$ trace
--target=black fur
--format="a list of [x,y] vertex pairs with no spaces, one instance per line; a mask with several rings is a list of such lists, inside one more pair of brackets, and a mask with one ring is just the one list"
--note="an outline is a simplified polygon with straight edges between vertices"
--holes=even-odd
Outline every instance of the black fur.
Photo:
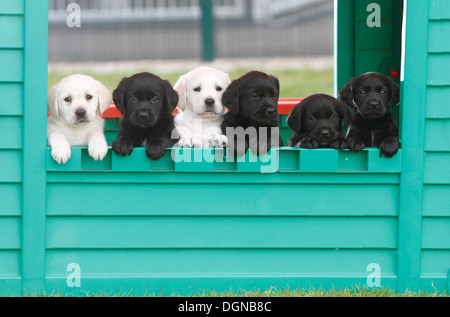
[[178,95],[169,82],[149,73],[140,73],[127,78],[123,78],[113,93],[113,99],[117,108],[123,115],[120,130],[117,138],[112,144],[112,150],[121,156],[130,155],[135,147],[144,146],[146,141],[146,150],[147,156],[153,160],[158,160],[166,154],[167,148],[172,146],[178,141],[171,138],[174,126],[172,113],[176,107],[178,102]]
[[[255,155],[262,155],[268,152],[272,146],[282,146],[283,143],[279,135],[278,126],[279,115],[278,108],[278,102],[280,87],[278,79],[271,75],[256,71],[252,71],[233,81],[227,88],[222,97],[223,104],[230,110],[224,117],[222,128],[223,133],[228,136],[228,146],[230,150],[234,155],[239,157],[245,154],[249,147]],[[241,128],[247,132],[244,137],[237,128]],[[254,128],[252,132],[249,128]]]
[[343,122],[346,129],[350,121],[351,113],[344,103],[331,96],[324,94],[313,94],[303,100],[292,109],[287,119],[287,123],[294,133],[289,140],[289,146],[294,147],[299,147],[311,149],[320,148],[329,148],[342,149],[346,147],[344,128],[342,122]]
[[391,110],[394,107],[398,105],[400,96],[400,87],[390,78],[378,73],[367,73],[350,80],[339,92],[339,99],[341,100],[354,111],[347,135],[346,139],[350,150],[357,152],[367,147],[378,147],[386,157],[392,157],[398,152],[399,146],[399,131],[397,121]]

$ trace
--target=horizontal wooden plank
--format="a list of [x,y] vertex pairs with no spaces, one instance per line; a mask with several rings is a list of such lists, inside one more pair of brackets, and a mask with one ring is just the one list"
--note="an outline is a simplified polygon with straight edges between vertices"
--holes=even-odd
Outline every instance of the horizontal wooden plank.
[[10,182],[21,182],[22,178],[22,150],[0,150],[0,183]]
[[369,274],[366,267],[371,263],[376,263],[380,265],[382,273],[391,275],[396,273],[396,255],[394,250],[323,250],[291,249],[231,249],[219,250],[209,249],[205,250],[199,249],[176,249],[154,250],[111,250],[107,252],[100,250],[47,250],[46,255],[46,275],[63,276],[69,274],[66,267],[71,263],[77,263],[80,267],[82,276],[90,276],[101,275],[105,276],[120,275],[133,275],[144,276],[148,274],[176,274],[183,275],[198,274],[204,276],[210,274],[255,274],[260,273],[277,275],[290,274]]
[[450,119],[442,120],[435,120],[427,119],[425,126],[425,151],[450,151]]
[[445,249],[450,251],[450,217],[434,217],[432,218],[424,218],[422,224],[422,249]]
[[429,0],[429,18],[432,20],[443,20],[450,19],[450,3],[446,0]]
[[442,40],[446,38],[450,38],[450,21],[430,21],[429,26],[428,45],[428,49],[429,53],[450,53],[450,45],[449,41]]
[[24,0],[4,0],[0,1],[0,14],[23,14],[24,12]]
[[379,217],[368,218],[363,217],[248,217],[160,217],[48,217],[47,222],[47,235],[46,244],[48,249],[70,249],[75,248],[90,249],[103,248],[107,249],[134,248],[289,248],[373,248],[394,249],[397,244],[397,223],[394,217],[383,218]]
[[450,100],[450,86],[446,86],[442,87],[427,87],[426,112],[426,118],[445,119],[450,119],[450,107],[448,107],[447,103],[442,101]]
[[0,149],[21,149],[23,145],[22,134],[23,129],[22,126],[22,117],[16,116],[0,116],[0,125],[4,131],[8,131],[11,133],[0,133]]
[[0,48],[24,48],[24,17],[21,15],[0,15]]
[[440,274],[447,276],[449,270],[450,264],[449,266],[450,260],[450,250],[423,250],[421,253],[421,275],[431,274],[435,275]]
[[[20,250],[0,250],[0,280],[6,276],[21,276],[21,271],[20,269],[21,265],[21,257]],[[4,295],[2,288],[0,286],[0,296]],[[1,223],[1,217],[0,220]]]
[[0,183],[0,193],[1,201],[0,216],[21,216],[21,206],[22,188],[21,184],[6,184]]
[[19,49],[0,49],[0,60],[2,61],[0,64],[0,82],[22,82],[24,73],[23,68],[24,57],[23,50]]
[[450,184],[450,152],[440,152],[442,153],[434,152],[426,152],[424,162],[424,184]]
[[449,201],[450,189],[450,185],[424,185],[423,190],[423,216],[445,216],[450,217],[450,205]]
[[427,84],[431,86],[437,86],[450,85],[450,72],[448,72],[448,65],[450,65],[450,54],[428,54],[427,77]]
[[47,215],[54,215],[222,215],[302,215],[356,215],[360,216],[369,215],[375,215],[396,216],[398,204],[398,185],[361,185],[355,186],[350,184],[332,185],[305,184],[301,185],[279,184],[221,184],[211,180],[211,183],[201,184],[175,184],[171,183],[147,184],[49,184],[47,188]]
[[0,250],[15,249],[21,249],[21,217],[0,217]]

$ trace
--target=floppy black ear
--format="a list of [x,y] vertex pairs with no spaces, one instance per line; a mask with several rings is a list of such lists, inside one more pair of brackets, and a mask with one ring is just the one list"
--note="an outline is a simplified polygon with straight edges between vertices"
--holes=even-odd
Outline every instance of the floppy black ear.
[[177,92],[178,91],[175,91],[169,81],[166,80],[165,83],[165,87],[167,92],[166,97],[167,106],[171,114],[174,111],[177,106],[179,100],[179,96]]
[[400,86],[391,79],[393,78],[389,78],[391,86],[391,106],[394,107],[398,105],[400,100]]
[[303,101],[298,104],[294,106],[287,118],[286,121],[288,125],[294,132],[299,133],[301,132],[301,124],[302,112],[303,106],[302,108]]
[[125,82],[129,79],[127,78],[123,78],[116,89],[113,92],[113,100],[116,107],[122,114],[123,116],[124,114],[124,110],[126,101],[125,100],[125,95],[124,88]]
[[222,102],[231,112],[235,113],[239,111],[239,100],[238,87],[240,83],[240,79],[239,79],[232,81],[225,91],[222,96]]
[[353,79],[354,81],[353,77],[352,79],[348,81],[346,85],[339,91],[338,98],[345,104],[352,109],[354,109],[354,105],[353,100],[354,100],[353,89]]
[[269,75],[273,81],[277,90],[278,95],[280,92],[280,84],[278,78],[273,75]]
[[351,113],[348,107],[341,101],[336,99],[335,103],[336,103],[337,108],[343,119],[344,123],[344,127],[347,129],[350,123],[351,119]]

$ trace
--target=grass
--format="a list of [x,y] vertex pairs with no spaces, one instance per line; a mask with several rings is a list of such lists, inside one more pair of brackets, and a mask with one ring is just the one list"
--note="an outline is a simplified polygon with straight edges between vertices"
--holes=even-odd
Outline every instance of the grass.
[[[230,65],[228,72],[232,80],[237,78],[252,70],[258,70],[275,75],[279,79],[281,88],[280,95],[281,98],[303,98],[311,94],[319,92],[325,93],[333,95],[334,80],[332,67],[326,67],[318,69],[303,67],[294,67],[290,68],[282,67],[269,67],[254,66],[250,65],[245,67],[239,66],[234,67]],[[164,79],[169,80],[173,86],[180,76],[189,71],[190,69],[182,65],[177,69],[164,70],[152,71],[147,68],[141,67],[137,67],[133,69],[104,71],[97,67],[91,68],[84,66],[75,66],[70,69],[66,69],[50,68],[48,76],[48,88],[52,86],[65,76],[74,73],[81,73],[89,75],[100,81],[112,91],[116,88],[121,79],[142,71],[150,71]]]

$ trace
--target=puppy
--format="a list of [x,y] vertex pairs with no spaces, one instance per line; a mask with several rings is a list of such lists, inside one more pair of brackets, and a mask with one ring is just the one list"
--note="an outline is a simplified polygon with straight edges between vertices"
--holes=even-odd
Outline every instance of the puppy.
[[354,111],[349,127],[346,138],[350,150],[357,152],[367,147],[378,147],[386,157],[391,157],[395,155],[399,148],[399,133],[397,121],[391,111],[392,107],[398,106],[400,95],[400,87],[390,78],[378,73],[370,72],[352,79],[339,91],[339,99],[341,100]]
[[259,71],[252,71],[231,82],[223,95],[222,100],[224,104],[230,111],[224,116],[224,120],[222,124],[222,132],[227,136],[231,153],[238,157],[243,156],[247,151],[249,147],[255,155],[261,155],[267,153],[272,146],[282,146],[283,142],[279,134],[278,122],[279,118],[278,105],[280,86],[277,78]]
[[329,148],[342,149],[346,147],[344,128],[342,122],[344,122],[344,126],[347,127],[351,117],[351,113],[345,104],[331,96],[324,94],[313,94],[303,100],[292,109],[287,119],[287,124],[294,132],[289,141],[289,146],[294,147],[299,147],[311,149],[320,148]]
[[51,88],[48,93],[47,109],[49,114],[47,128],[48,143],[51,148],[51,154],[54,160],[59,164],[65,164],[71,156],[71,146],[88,146],[89,155],[96,160],[101,160],[106,156],[108,149],[103,129],[104,127],[104,121],[101,115],[110,105],[112,100],[112,94],[103,84],[89,76],[80,74],[74,74],[64,78]]
[[123,156],[130,155],[135,147],[146,146],[146,153],[149,158],[153,160],[158,160],[166,154],[167,148],[172,146],[178,141],[172,138],[172,133],[175,128],[172,114],[178,102],[178,94],[167,80],[163,80],[156,75],[144,72],[132,76],[128,78],[123,78],[113,93],[113,99],[116,106],[123,116],[121,123],[120,130],[116,140],[112,143],[112,148],[115,153]]
[[224,147],[227,143],[227,138],[222,134],[221,125],[223,120],[223,116],[227,111],[226,107],[222,104],[222,96],[225,90],[231,81],[228,74],[216,69],[207,67],[200,67],[180,77],[174,87],[179,95],[179,100],[178,107],[182,112],[175,117],[175,125],[180,135],[180,140],[178,145],[182,147]]

